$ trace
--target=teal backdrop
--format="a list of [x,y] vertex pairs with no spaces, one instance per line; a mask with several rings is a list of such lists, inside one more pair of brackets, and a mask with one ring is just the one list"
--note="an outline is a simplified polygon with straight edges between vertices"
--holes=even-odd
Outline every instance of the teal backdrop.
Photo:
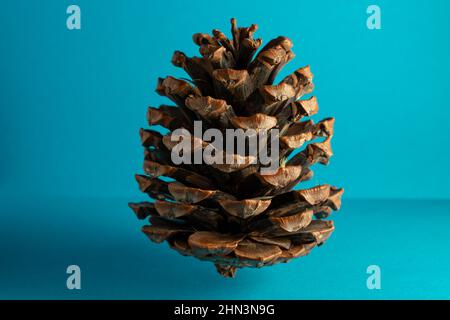
[[[443,0],[421,1],[417,0],[255,1],[190,1],[46,0],[36,1],[0,1],[0,298],[43,298],[66,299],[80,298],[181,299],[187,298],[270,299],[450,298],[448,226],[450,222],[450,150],[449,146],[450,2]],[[334,216],[337,228],[329,242],[306,258],[270,268],[241,270],[234,280],[220,278],[210,264],[183,257],[161,245],[150,243],[140,232],[141,224],[127,207],[127,202],[147,199],[138,190],[133,175],[141,171],[142,159],[138,130],[146,125],[146,108],[169,102],[154,92],[157,77],[171,75],[186,78],[183,71],[170,64],[173,51],[181,50],[190,55],[198,54],[190,36],[197,32],[210,32],[214,27],[228,33],[230,17],[236,17],[241,25],[259,24],[257,35],[266,41],[281,34],[293,39],[296,57],[278,77],[283,77],[302,65],[311,65],[321,112],[314,118],[336,117],[334,155],[329,166],[316,168],[314,178],[303,186],[328,183],[346,188],[342,210]],[[66,266],[78,264],[82,271],[82,290],[66,290]],[[373,264],[381,266],[382,290],[368,290],[366,267]],[[68,30],[66,9],[71,3],[81,7],[81,30]],[[381,7],[381,31],[366,28],[367,7],[372,4]]]

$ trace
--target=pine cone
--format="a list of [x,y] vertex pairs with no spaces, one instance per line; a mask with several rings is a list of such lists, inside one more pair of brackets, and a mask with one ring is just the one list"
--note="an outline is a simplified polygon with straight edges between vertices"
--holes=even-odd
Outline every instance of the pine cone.
[[[279,168],[270,174],[261,174],[262,163],[245,155],[235,154],[231,156],[242,161],[231,164],[175,164],[170,156],[175,145],[170,138],[170,134],[164,135],[154,130],[141,129],[140,134],[145,151],[144,171],[148,175],[135,175],[141,191],[154,198],[154,202],[129,203],[139,219],[149,218],[151,225],[144,226],[142,230],[155,243],[167,241],[171,247],[183,255],[213,262],[221,275],[232,278],[239,267],[260,267],[290,260],[308,254],[311,249],[324,243],[334,230],[333,221],[325,220],[333,210],[339,210],[343,190],[327,185],[301,190],[292,190],[298,183],[312,178],[311,165],[316,163],[327,164],[332,154],[330,143],[333,133],[333,117],[315,123],[311,120],[299,121],[318,112],[316,97],[300,100],[302,96],[313,91],[312,76],[309,66],[300,68],[277,84],[273,84],[275,77],[286,63],[293,59],[292,43],[287,37],[279,37],[266,44],[253,59],[262,42],[252,37],[258,26],[237,29],[235,19],[231,19],[232,40],[216,29],[212,34],[195,34],[192,39],[200,48],[201,57],[190,58],[178,50],[173,54],[172,63],[184,69],[193,82],[169,77],[158,80],[156,92],[172,100],[178,106],[149,107],[147,117],[150,125],[160,125],[171,131],[182,128],[193,134],[194,121],[202,121],[204,129],[214,128],[223,132],[227,129],[279,129]],[[204,151],[211,143],[194,136],[192,152]],[[304,149],[294,155],[294,150],[315,139],[322,140],[309,143]]]

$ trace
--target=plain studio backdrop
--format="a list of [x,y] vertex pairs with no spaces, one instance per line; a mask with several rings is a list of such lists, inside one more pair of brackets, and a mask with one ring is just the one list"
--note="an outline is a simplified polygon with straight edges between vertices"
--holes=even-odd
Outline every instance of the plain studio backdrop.
[[[143,1],[81,0],[71,1],[19,1],[3,1],[0,8],[0,207],[0,298],[281,298],[450,298],[450,291],[447,227],[450,222],[449,122],[450,26],[448,1],[302,1]],[[311,65],[320,109],[314,120],[332,116],[336,118],[333,148],[335,154],[328,167],[315,166],[315,177],[300,188],[326,183],[346,188],[342,209],[334,215],[336,231],[327,243],[304,258],[270,268],[239,270],[235,280],[219,278],[211,264],[180,256],[163,245],[152,244],[140,231],[141,222],[136,220],[126,202],[147,199],[138,189],[133,174],[142,172],[143,153],[138,135],[139,127],[146,127],[146,108],[170,102],[155,93],[156,78],[168,76],[186,77],[185,73],[170,63],[173,51],[180,50],[191,56],[199,53],[191,35],[217,28],[229,35],[230,17],[236,17],[239,25],[259,24],[256,35],[266,42],[281,34],[293,40],[296,58],[285,67],[278,80],[304,65]],[[69,291],[66,287],[66,267],[72,264],[80,265],[82,275],[82,289]],[[381,266],[382,290],[368,290],[366,268],[371,265]],[[66,9],[71,3],[81,7],[81,30],[68,30]],[[381,30],[368,30],[366,8],[373,3],[381,8]]]

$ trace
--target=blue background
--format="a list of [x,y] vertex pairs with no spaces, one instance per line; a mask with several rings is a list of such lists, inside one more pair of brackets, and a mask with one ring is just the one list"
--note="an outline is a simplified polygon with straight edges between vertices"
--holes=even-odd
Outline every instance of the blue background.
[[[450,222],[449,122],[450,26],[449,1],[343,1],[228,1],[224,2],[173,0],[169,2],[96,0],[58,1],[17,1],[1,1],[0,13],[0,298],[251,298],[280,299],[320,298],[450,298],[448,226]],[[333,142],[335,156],[328,167],[316,167],[314,180],[304,186],[325,183],[346,187],[343,209],[335,215],[336,230],[329,242],[306,258],[271,268],[240,270],[234,280],[219,278],[210,264],[183,257],[161,245],[151,244],[139,231],[141,224],[127,207],[127,201],[145,200],[136,185],[132,174],[141,171],[142,155],[137,129],[146,125],[146,107],[169,102],[154,92],[157,77],[169,75],[185,77],[184,72],[172,66],[170,60],[174,50],[181,50],[190,56],[198,53],[190,35],[216,28],[228,33],[230,17],[236,17],[241,25],[259,24],[257,35],[266,41],[281,34],[293,39],[296,58],[284,70],[279,79],[307,63],[312,67],[320,111],[316,118],[332,116],[336,118],[336,132]],[[82,291],[67,291],[65,267],[76,263],[82,268]],[[72,3],[80,5],[82,13],[82,30],[69,31],[66,27],[66,7]],[[366,267],[372,264],[380,265],[382,272],[382,291],[366,289]],[[368,30],[366,8],[371,4],[380,5],[382,13],[382,30]]]

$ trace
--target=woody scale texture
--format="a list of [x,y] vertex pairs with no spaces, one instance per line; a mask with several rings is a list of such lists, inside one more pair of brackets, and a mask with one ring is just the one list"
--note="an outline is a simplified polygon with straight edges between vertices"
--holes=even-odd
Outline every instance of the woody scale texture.
[[[308,118],[319,112],[315,96],[301,100],[303,96],[313,91],[313,76],[309,66],[302,67],[275,84],[276,75],[294,56],[291,40],[281,36],[270,41],[260,49],[263,40],[253,38],[258,26],[237,27],[235,19],[231,19],[231,39],[217,29],[212,34],[194,33],[193,40],[199,47],[200,57],[188,57],[180,51],[175,52],[172,59],[174,65],[184,69],[191,79],[185,80],[169,77],[158,79],[156,91],[174,102],[176,106],[163,105],[158,108],[148,107],[147,119],[150,126],[159,125],[168,129],[166,136],[152,129],[141,129],[140,136],[145,151],[144,174],[135,177],[142,192],[147,193],[154,201],[129,204],[139,219],[148,219],[150,223],[141,229],[152,241],[158,243],[167,242],[170,247],[183,255],[214,263],[218,272],[225,277],[234,277],[237,268],[269,266],[307,255],[314,248],[323,244],[334,231],[333,221],[327,219],[332,211],[340,208],[343,190],[326,184],[306,189],[293,188],[312,177],[311,166],[317,163],[327,165],[332,154],[331,143],[334,119],[328,118],[316,123]],[[170,132],[183,128],[193,133],[194,121],[202,121],[203,129],[216,128],[225,133],[226,128],[264,130],[279,129],[279,168],[270,174],[262,174],[260,161],[251,161],[250,156],[235,154],[231,156],[240,160],[230,164],[174,164],[170,154],[175,144],[170,138]],[[192,152],[199,148],[206,149],[210,142],[194,140]]]

